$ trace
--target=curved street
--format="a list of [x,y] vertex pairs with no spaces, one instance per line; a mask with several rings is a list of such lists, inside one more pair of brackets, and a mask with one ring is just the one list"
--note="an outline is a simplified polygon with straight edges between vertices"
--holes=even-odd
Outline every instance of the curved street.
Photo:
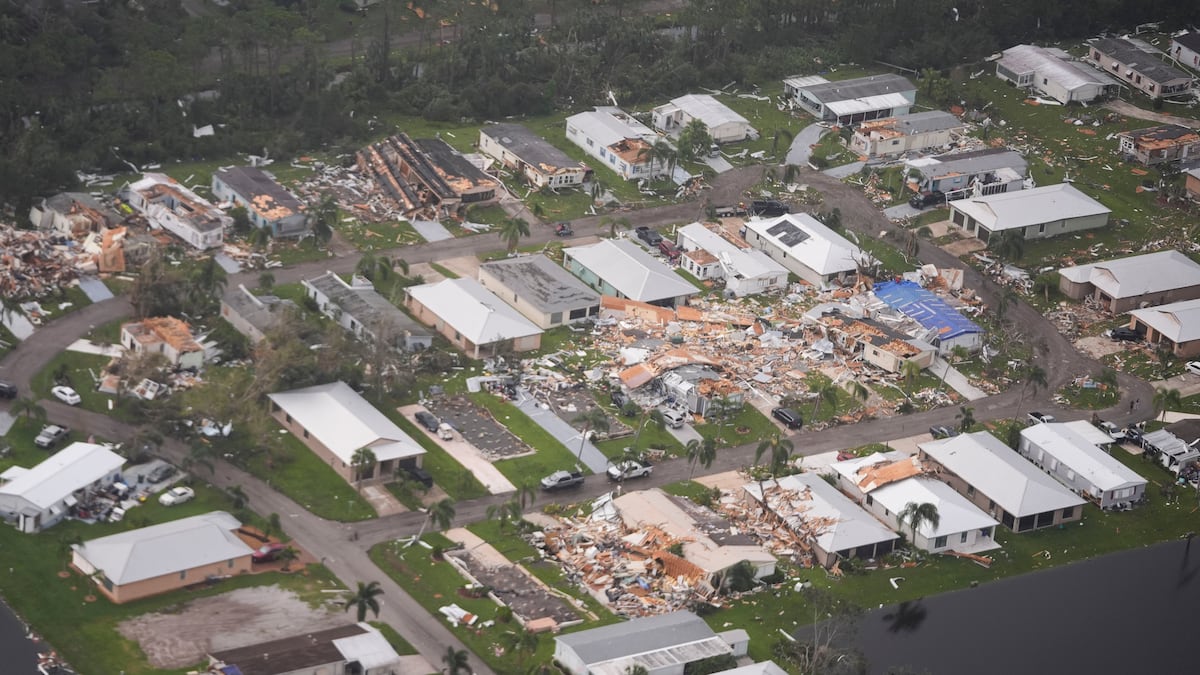
[[[353,524],[339,523],[318,518],[262,481],[224,461],[217,461],[212,476],[200,475],[222,489],[240,485],[255,512],[280,514],[286,531],[350,587],[357,581],[379,581],[385,592],[379,618],[395,627],[431,664],[430,672],[437,670],[447,645],[464,648],[443,623],[430,615],[374,565],[366,553],[373,544],[416,534],[425,516],[419,513],[404,513]],[[1021,301],[1008,311],[1012,320],[1047,348],[1036,358],[1046,372],[1050,387],[1027,399],[1019,410],[1017,388],[973,402],[976,420],[983,421],[1019,416],[1035,406],[1065,420],[1086,418],[1092,413],[1054,407],[1049,398],[1060,385],[1081,374],[1100,371],[1100,364],[1080,354],[1032,307]],[[82,308],[38,329],[35,338],[21,343],[0,362],[0,376],[28,392],[30,381],[52,358],[92,328],[133,314],[127,299],[119,297]],[[807,455],[916,435],[934,424],[952,424],[954,409],[936,410],[791,435],[798,454]],[[824,208],[840,208],[846,226],[861,236],[875,236],[894,227],[860,191],[818,172],[804,170],[798,179],[825,194]],[[43,400],[49,419],[86,433],[117,440],[132,437],[135,427],[101,414]],[[496,250],[501,247],[497,237],[484,234],[385,251],[413,263]],[[721,175],[704,197],[713,204],[734,203],[762,178],[764,167],[744,167]],[[959,267],[965,270],[965,285],[974,288],[993,307],[1000,289],[984,276],[929,242],[923,242],[919,259],[944,267]],[[632,225],[662,225],[693,221],[703,215],[702,202],[689,202],[624,213]],[[1141,409],[1132,412],[1123,402],[1104,412],[1105,418],[1118,423],[1147,418],[1153,391],[1146,382],[1122,374],[1123,401],[1142,399]],[[328,270],[345,273],[353,271],[360,255],[355,254],[273,270],[277,283],[292,283]],[[689,478],[690,467],[679,458],[657,464],[651,477],[639,482],[639,487],[657,486]],[[753,460],[754,444],[723,449],[707,474],[748,466]],[[457,503],[456,525],[485,519],[488,506],[508,500],[505,494]],[[597,475],[578,491],[553,497],[540,494],[531,509],[552,501],[571,502],[608,492],[607,483]],[[572,221],[572,226],[581,236],[607,233],[600,216]],[[189,451],[181,442],[166,440],[161,454],[180,465]],[[524,243],[543,243],[556,239],[549,226],[538,226]],[[230,276],[229,285],[255,284],[256,271]],[[484,675],[493,672],[478,657],[471,659],[474,670]]]

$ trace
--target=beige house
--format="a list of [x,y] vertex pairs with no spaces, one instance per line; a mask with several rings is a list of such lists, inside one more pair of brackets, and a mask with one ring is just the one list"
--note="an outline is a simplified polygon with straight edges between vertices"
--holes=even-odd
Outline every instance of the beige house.
[[128,351],[136,354],[161,353],[171,365],[177,368],[202,368],[205,358],[205,350],[195,339],[188,324],[182,320],[171,317],[158,317],[122,324],[121,343]]
[[221,316],[240,333],[248,338],[250,342],[256,344],[265,338],[267,332],[275,328],[289,311],[298,311],[298,307],[290,300],[270,295],[257,296],[247,289],[244,284],[239,284],[237,288],[226,291],[222,299],[220,309]]
[[251,571],[253,550],[235,533],[242,524],[231,515],[221,510],[133,530],[72,545],[72,565],[83,574],[97,580],[97,588],[113,602],[119,604],[176,590],[214,578],[233,576]]
[[1177,357],[1188,359],[1200,357],[1200,298],[1154,307],[1136,309],[1131,312],[1131,327],[1142,330],[1147,342],[1169,350]]
[[1107,226],[1111,210],[1068,183],[1063,183],[1029,189],[961,199],[950,203],[951,212],[950,220],[969,234],[990,245],[993,237],[998,237],[1008,232],[1014,232],[1025,240],[1047,238]]
[[446,279],[440,282],[407,288],[407,307],[418,320],[436,329],[456,347],[472,358],[480,358],[486,352],[494,353],[504,351],[522,352],[539,349],[543,330],[475,280],[467,279]]
[[1200,131],[1179,125],[1168,124],[1124,132],[1118,135],[1119,141],[1119,152],[1123,157],[1148,166],[1190,160],[1200,154]]
[[601,295],[545,256],[536,254],[487,262],[480,265],[478,280],[483,287],[500,298],[540,328],[546,329],[598,317]]
[[480,131],[479,146],[480,151],[496,159],[507,168],[524,177],[529,184],[537,188],[549,187],[553,189],[580,186],[590,171],[585,165],[573,159],[541,137],[520,124],[496,124],[484,126]]
[[964,132],[966,125],[951,113],[936,110],[863,122],[854,132],[850,142],[851,150],[868,157],[895,157],[907,152],[945,146],[956,136]]
[[1101,309],[1117,314],[1144,307],[1200,298],[1200,265],[1175,249],[1059,269],[1059,286],[1064,295],[1074,300],[1092,299]]
[[[348,482],[387,482],[392,480],[399,469],[420,467],[425,449],[387,417],[342,381],[269,395],[272,415]],[[375,464],[360,468],[358,476],[353,465],[356,451],[367,448],[374,455]]]
[[1100,69],[1109,74],[1126,86],[1143,93],[1152,98],[1183,96],[1191,89],[1192,76],[1162,61],[1153,53],[1124,38],[1098,38],[1090,41],[1088,58]]

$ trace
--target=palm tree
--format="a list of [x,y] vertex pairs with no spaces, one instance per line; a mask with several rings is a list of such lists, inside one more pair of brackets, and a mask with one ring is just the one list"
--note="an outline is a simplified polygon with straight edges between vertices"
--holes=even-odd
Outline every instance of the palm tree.
[[465,650],[456,649],[450,645],[443,656],[442,660],[445,665],[444,672],[448,675],[471,675],[472,671],[469,665],[469,653]]
[[489,520],[497,520],[499,529],[503,531],[509,522],[520,521],[522,514],[522,507],[515,495],[514,498],[506,502],[490,505],[486,511],[486,515]]
[[1009,308],[1018,304],[1019,297],[1012,288],[1006,287],[1001,291],[995,311],[997,322],[1003,324]]
[[1028,363],[1018,371],[1017,377],[1022,380],[1022,386],[1014,414],[1014,419],[1021,409],[1027,388],[1032,387],[1034,396],[1036,396],[1039,390],[1046,388],[1048,384],[1046,373],[1042,367],[1032,363]]
[[666,420],[661,411],[657,408],[647,408],[643,413],[636,433],[631,446],[635,449],[639,447],[638,443],[642,432],[648,423],[651,423],[656,430],[661,431],[666,428]]
[[1110,368],[1104,368],[1099,375],[1095,378],[1096,382],[1105,386],[1106,388],[1115,392],[1119,386],[1118,375],[1114,369]]
[[365,447],[357,450],[353,453],[351,465],[354,471],[355,479],[361,491],[361,481],[365,478],[373,476],[377,458],[374,452],[369,448]]
[[1022,231],[1011,230],[1003,233],[1000,238],[994,245],[990,247],[995,254],[999,257],[1011,261],[1018,261],[1024,256],[1026,241]]
[[959,420],[959,431],[965,433],[975,424],[974,412],[973,408],[965,405],[960,407],[960,412],[955,415],[955,419]]
[[572,420],[574,424],[582,424],[581,441],[577,459],[581,459],[582,453],[588,439],[589,432],[592,431],[603,433],[607,433],[611,427],[607,413],[600,408],[594,407],[577,416]]
[[912,389],[915,385],[920,377],[922,366],[918,363],[911,360],[903,361],[901,368],[901,376],[905,385],[906,390],[906,395],[911,393]]
[[419,541],[430,524],[441,530],[448,529],[453,522],[456,513],[453,499],[447,497],[429,506],[426,512],[426,518],[423,522],[417,534],[405,547],[409,547]]
[[848,386],[848,391],[853,398],[865,404],[870,396],[870,391],[867,387],[857,380],[852,380]]
[[516,654],[518,664],[522,664],[528,656],[535,653],[540,642],[538,634],[524,629],[517,631],[507,631],[499,636],[499,641],[508,651]]
[[688,441],[685,447],[686,453],[691,469],[689,475],[689,481],[694,475],[697,464],[702,465],[706,469],[710,468],[715,460],[717,452],[716,442],[714,438],[706,437],[701,440],[692,439]]
[[781,128],[775,130],[772,141],[771,154],[773,157],[777,156],[779,146],[782,144],[785,149],[786,156],[786,149],[789,149],[794,139],[794,135],[787,129]]
[[837,394],[838,388],[829,377],[821,373],[815,373],[809,377],[808,384],[809,390],[816,394],[812,416],[815,421],[818,417],[819,412],[822,403],[828,404],[831,412],[831,416],[836,414],[836,410],[838,402]]
[[1034,279],[1032,289],[1034,293],[1041,292],[1044,296],[1045,301],[1049,302],[1051,292],[1059,286],[1059,275],[1053,271],[1037,275]]
[[961,345],[954,345],[950,351],[950,357],[947,361],[947,366],[942,375],[939,389],[944,389],[946,378],[952,366],[966,359],[970,354],[968,349]]
[[83,543],[82,537],[77,533],[72,535],[60,535],[58,538],[58,545],[59,553],[63,563],[62,571],[66,573],[68,565],[71,560],[74,547]]
[[357,609],[357,622],[364,622],[369,609],[377,618],[380,611],[380,602],[377,597],[384,593],[378,581],[372,581],[366,584],[358,582],[356,591],[347,594],[343,601],[343,611],[349,611],[352,607]]
[[269,292],[273,289],[276,280],[274,274],[268,271],[266,271],[259,274],[258,279],[258,287],[265,292]]
[[727,395],[723,395],[715,399],[711,400],[706,416],[711,417],[717,420],[719,427],[719,435],[718,439],[722,442],[726,441],[724,434],[725,424],[734,417],[737,411],[741,408],[741,404]]
[[528,224],[523,220],[516,218],[505,218],[499,225],[498,235],[505,242],[507,251],[510,254],[516,251],[521,238],[530,236],[530,229]]
[[217,262],[214,257],[210,256],[202,261],[190,274],[187,289],[187,297],[192,310],[198,314],[202,314],[217,303],[227,284],[227,276],[224,270]]
[[367,252],[362,255],[356,268],[356,272],[374,283],[384,284],[389,280],[393,270],[393,264],[390,258],[385,255]]
[[519,505],[522,510],[534,502],[537,494],[537,481],[533,478],[528,478],[517,485],[517,492],[514,499]]
[[658,173],[654,169],[656,164],[665,169],[670,168],[666,171],[669,174],[678,158],[678,153],[665,139],[657,138],[652,145],[643,146],[639,151],[637,156],[640,161],[646,161],[651,179]]
[[[769,474],[773,477],[777,475],[783,467],[787,465],[794,447],[793,443],[789,440],[782,438],[777,433],[758,444],[755,453],[754,464],[758,465],[763,456],[769,453],[771,458]],[[758,481],[761,498],[761,508],[764,515],[768,512],[769,508],[765,487],[765,481],[766,475],[760,471]]]
[[324,243],[329,241],[333,233],[333,227],[339,216],[339,211],[336,199],[333,193],[326,193],[322,198],[317,207],[310,212],[309,225],[314,236],[319,242]]
[[[278,552],[278,559],[283,562],[282,569],[284,571],[290,571],[290,564],[300,556],[298,552],[293,546],[288,546]],[[379,613],[376,610],[376,615]]]
[[1165,421],[1165,414],[1168,410],[1182,407],[1182,397],[1179,389],[1156,388],[1152,402],[1155,413],[1161,415],[1160,421]]
[[22,397],[15,400],[10,407],[10,414],[18,417],[23,416],[32,421],[38,424],[46,423],[47,415],[45,408],[32,398],[28,397]]
[[906,522],[910,527],[914,545],[916,541],[916,532],[922,524],[929,524],[934,531],[940,523],[940,515],[936,505],[928,502],[923,503],[909,502],[897,515],[897,519],[902,528]]

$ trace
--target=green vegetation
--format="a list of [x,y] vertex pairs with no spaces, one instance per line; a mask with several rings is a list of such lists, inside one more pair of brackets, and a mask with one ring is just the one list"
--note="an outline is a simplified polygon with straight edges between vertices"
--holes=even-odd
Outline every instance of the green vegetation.
[[382,250],[423,243],[423,239],[410,224],[402,222],[373,223],[356,219],[348,221],[343,220],[346,216],[342,214],[335,228],[343,237],[349,241],[360,251]]
[[[482,408],[488,411],[495,420],[506,428],[515,436],[534,450],[533,454],[494,462],[494,466],[515,485],[529,483],[560,469],[571,469],[579,463],[572,451],[537,424],[513,404],[487,392],[468,394],[469,398]],[[581,465],[578,469],[588,472],[587,467]]]
[[720,447],[754,443],[780,433],[779,428],[769,419],[749,404],[743,406],[728,422],[715,419],[711,411],[704,424],[696,425],[695,430],[706,438],[716,438]]
[[448,279],[455,279],[460,278],[458,274],[440,264],[431,262],[429,264],[432,269],[439,274]]
[[[50,392],[53,387],[60,384],[72,387],[79,395],[81,399],[80,407],[95,412],[110,414],[109,403],[117,401],[114,396],[99,392],[96,387],[105,367],[110,361],[110,357],[67,351],[63,351],[57,355],[38,373],[31,378],[31,388],[38,397],[50,400],[56,400]],[[119,411],[123,406],[115,406]]]
[[415,655],[419,652],[393,628],[388,624],[378,621],[367,621],[371,626],[379,630],[387,640],[394,650],[401,656],[408,655]]
[[267,453],[252,454],[245,467],[249,471],[314,514],[327,519],[348,522],[373,518],[376,514],[374,510],[358,492],[329,466],[292,434],[280,434],[282,452],[274,455]]
[[379,408],[394,422],[426,450],[421,466],[432,475],[436,484],[444,490],[448,496],[457,501],[461,501],[485,496],[489,493],[473,474],[447,453],[437,442],[430,438],[397,410],[394,405],[383,405]]

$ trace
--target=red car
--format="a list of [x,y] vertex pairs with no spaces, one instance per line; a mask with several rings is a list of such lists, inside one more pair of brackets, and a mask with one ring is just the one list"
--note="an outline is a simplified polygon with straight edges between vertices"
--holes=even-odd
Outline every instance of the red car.
[[288,547],[285,543],[274,542],[265,544],[252,553],[252,563],[258,563],[271,562],[277,558],[280,553]]

